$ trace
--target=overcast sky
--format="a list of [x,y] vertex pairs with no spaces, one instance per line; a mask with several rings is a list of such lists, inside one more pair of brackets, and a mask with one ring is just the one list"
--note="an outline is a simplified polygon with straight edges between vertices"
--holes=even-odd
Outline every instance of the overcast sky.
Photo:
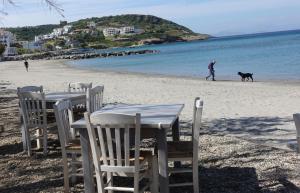
[[188,27],[196,32],[214,35],[226,35],[250,33],[296,29],[300,29],[300,0],[56,0],[64,10],[65,19],[53,10],[50,10],[42,0],[15,0],[17,6],[12,6],[7,4],[1,5],[1,9],[9,14],[6,16],[2,15],[1,24],[4,27],[19,26],[27,26],[43,24],[57,23],[61,20],[73,21],[83,18],[125,14],[149,14],[161,17],[175,22]]

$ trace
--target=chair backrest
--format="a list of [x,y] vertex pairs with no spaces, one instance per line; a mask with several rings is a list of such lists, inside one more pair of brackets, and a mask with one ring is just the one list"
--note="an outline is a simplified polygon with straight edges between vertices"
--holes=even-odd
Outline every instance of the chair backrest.
[[192,133],[193,149],[193,156],[197,156],[197,160],[198,158],[198,153],[199,141],[200,133],[201,123],[203,107],[203,101],[198,97],[196,97],[194,102],[193,119]]
[[295,123],[296,130],[297,140],[298,145],[298,149],[297,150],[299,154],[300,150],[300,115],[299,113],[297,114],[293,114],[293,118]]
[[18,93],[23,92],[41,92],[39,93],[43,92],[43,86],[25,86],[23,87],[18,87],[17,90]]
[[87,83],[77,82],[75,83],[69,83],[68,88],[68,92],[86,92],[88,88],[92,88],[92,83]]
[[90,114],[91,113],[98,110],[102,108],[103,104],[103,96],[104,86],[97,86],[93,88],[88,88],[87,91],[86,100],[87,98],[86,106],[87,104],[87,110]]
[[58,101],[54,106],[55,117],[56,119],[59,135],[61,146],[63,148],[68,144],[70,140],[75,138],[75,134],[73,129],[70,126],[72,122],[74,122],[72,107],[71,102],[67,100],[63,101]]
[[[103,163],[101,168],[106,168],[106,171],[125,172],[127,167],[132,173],[134,171],[139,172],[140,142],[140,132],[141,122],[140,124],[141,117],[139,113],[134,116],[130,115],[105,113],[101,114],[96,114],[89,116],[88,111],[85,115],[89,137],[91,145],[92,154],[93,154],[94,165],[98,165],[100,162],[100,155],[102,158]],[[134,166],[132,163],[133,159],[130,159],[130,153],[134,154]],[[131,143],[130,136],[134,135],[134,141],[135,142]],[[99,136],[99,146],[98,144],[98,140],[96,140],[96,136]],[[114,166],[117,166],[118,171],[114,170]],[[98,129],[93,129],[96,127]],[[121,169],[122,167],[125,171]]]
[[45,95],[44,93],[24,92],[19,92],[18,95],[20,103],[22,118],[23,116],[24,125],[25,123],[27,127],[38,127],[42,126],[45,127],[47,124],[46,106]]

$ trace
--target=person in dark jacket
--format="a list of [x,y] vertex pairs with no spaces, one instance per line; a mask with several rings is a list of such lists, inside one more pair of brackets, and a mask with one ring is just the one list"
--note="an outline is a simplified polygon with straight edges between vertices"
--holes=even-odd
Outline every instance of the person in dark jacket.
[[215,60],[214,60],[210,62],[208,66],[209,72],[209,74],[206,78],[207,81],[208,79],[209,78],[212,76],[212,81],[215,81],[215,73],[214,66],[216,62]]
[[27,73],[28,71],[28,69],[29,65],[27,60],[25,58],[24,65],[25,66]]

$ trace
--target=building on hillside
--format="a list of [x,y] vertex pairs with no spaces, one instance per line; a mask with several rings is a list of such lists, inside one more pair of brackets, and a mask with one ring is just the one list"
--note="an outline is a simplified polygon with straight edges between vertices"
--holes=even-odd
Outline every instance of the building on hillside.
[[7,46],[11,46],[10,45],[15,43],[16,41],[16,36],[12,33],[11,32],[0,29],[0,43]]
[[5,52],[3,54],[4,56],[8,56],[17,55],[17,51],[15,47],[12,47],[12,46],[16,41],[16,36],[12,33],[8,31],[6,31],[2,29],[0,29],[0,43],[6,46]]
[[65,25],[63,28],[63,34],[67,34],[71,31],[72,25]]
[[120,29],[118,28],[104,28],[103,31],[103,33],[105,37],[112,36],[120,34]]
[[122,35],[131,34],[135,33],[135,27],[133,26],[128,26],[120,28],[120,34]]
[[143,33],[145,31],[142,29],[137,29],[133,26],[124,26],[126,27],[116,28],[105,28],[103,29],[103,33],[105,37],[109,36],[122,35],[130,35]]
[[62,28],[57,28],[53,29],[53,33],[52,31],[53,36],[57,37],[62,35],[64,31],[64,29]]
[[18,54],[16,47],[6,47],[5,51],[3,55],[6,56],[14,56]]
[[93,21],[87,23],[87,27],[94,29],[96,28],[96,23]]

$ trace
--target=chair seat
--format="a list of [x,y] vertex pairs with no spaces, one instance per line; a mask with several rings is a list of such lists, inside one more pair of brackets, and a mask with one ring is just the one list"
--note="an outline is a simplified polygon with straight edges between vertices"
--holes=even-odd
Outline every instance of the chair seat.
[[169,141],[167,142],[168,150],[168,158],[188,158],[193,157],[193,145],[192,141]]

